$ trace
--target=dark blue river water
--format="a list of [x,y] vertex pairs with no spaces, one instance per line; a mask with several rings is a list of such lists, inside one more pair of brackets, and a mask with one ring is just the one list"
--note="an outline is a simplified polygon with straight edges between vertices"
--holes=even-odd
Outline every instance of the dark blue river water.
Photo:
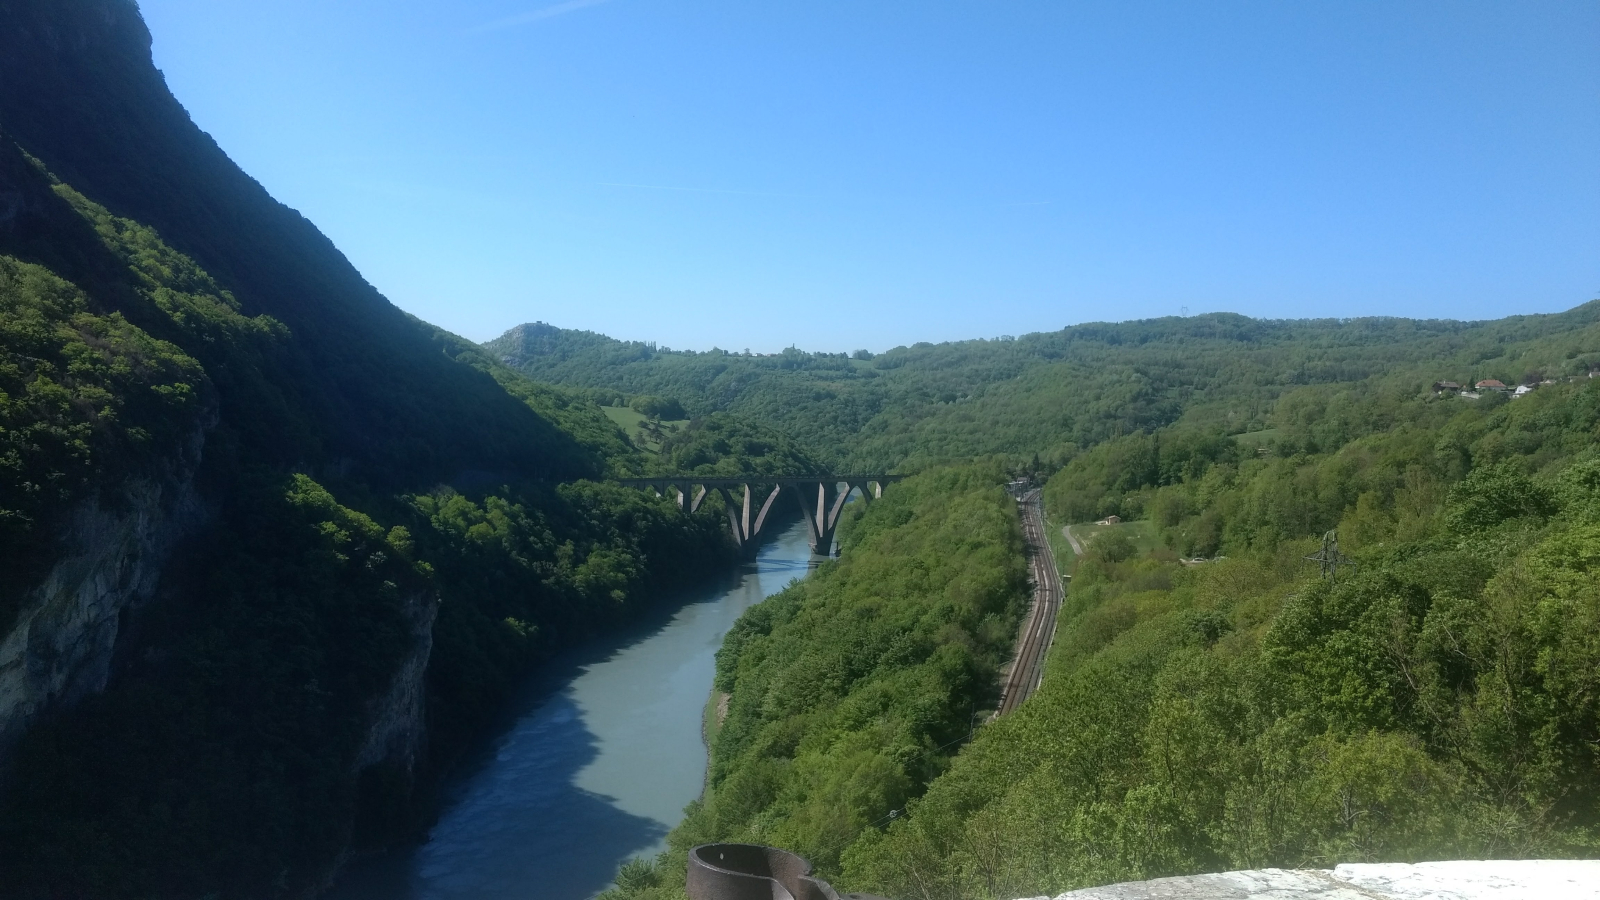
[[745,609],[807,573],[813,562],[801,521],[763,547],[758,557],[724,582],[663,606],[659,615],[635,629],[574,650],[545,668],[529,688],[515,722],[449,794],[447,805],[425,843],[409,851],[358,863],[327,897],[338,900],[584,900],[608,887],[621,861],[661,851],[665,834],[701,791],[707,759],[700,728],[722,636]]

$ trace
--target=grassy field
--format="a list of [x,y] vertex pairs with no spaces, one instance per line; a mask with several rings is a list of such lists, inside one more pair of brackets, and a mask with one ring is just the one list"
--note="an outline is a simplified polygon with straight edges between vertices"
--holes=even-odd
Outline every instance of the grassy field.
[[1266,446],[1280,435],[1278,428],[1259,431],[1237,435],[1235,439],[1240,447],[1251,450]]
[[[1161,543],[1153,522],[1146,520],[1137,520],[1110,525],[1078,524],[1072,526],[1072,533],[1086,549],[1091,546],[1095,537],[1114,530],[1121,530],[1131,538],[1138,553],[1143,554],[1158,549]],[[1059,527],[1056,533],[1059,537]]]
[[1059,572],[1069,577],[1075,566],[1077,558],[1070,545],[1062,533],[1062,524],[1046,519],[1046,531],[1051,549],[1054,555]]
[[[1138,553],[1143,554],[1159,549],[1163,546],[1153,522],[1146,520],[1138,520],[1109,525],[1087,524],[1075,524],[1071,526],[1072,534],[1087,551],[1095,537],[1110,531],[1120,529],[1129,535]],[[1060,572],[1069,576],[1075,569],[1077,556],[1062,530],[1062,522],[1046,519],[1046,532]]]
[[[630,407],[604,406],[602,410],[613,422],[617,424],[636,445],[646,450],[659,451],[661,442],[647,432],[641,431],[640,425],[648,420],[646,416]],[[661,429],[668,432],[676,431],[687,425],[688,420],[665,420],[660,422]]]

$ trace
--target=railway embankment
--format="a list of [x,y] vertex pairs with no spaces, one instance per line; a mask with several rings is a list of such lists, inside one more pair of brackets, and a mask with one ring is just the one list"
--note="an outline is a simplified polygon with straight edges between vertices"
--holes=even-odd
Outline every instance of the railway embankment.
[[1014,711],[1036,690],[1042,681],[1045,663],[1055,630],[1064,595],[1063,581],[1050,550],[1039,489],[1025,493],[1018,501],[1033,593],[1030,611],[1019,633],[1012,661],[1007,671],[1000,701],[995,715],[1000,716]]

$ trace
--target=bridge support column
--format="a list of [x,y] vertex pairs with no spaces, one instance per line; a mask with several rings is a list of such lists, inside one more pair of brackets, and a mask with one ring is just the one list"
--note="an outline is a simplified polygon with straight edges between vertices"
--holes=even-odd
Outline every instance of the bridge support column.
[[[730,530],[735,544],[742,555],[747,553],[747,529],[749,501],[749,486],[744,484],[744,494],[743,503],[736,503],[726,486],[717,488],[724,500],[726,513],[730,524]],[[744,513],[743,522],[741,522],[741,508]]]
[[783,485],[775,485],[761,507],[757,516],[752,530],[749,535],[752,541],[758,538],[762,531],[769,513],[783,489]]
[[699,486],[697,491],[693,490],[696,485],[692,482],[674,482],[669,485],[663,485],[655,489],[659,495],[664,496],[667,489],[675,491],[675,502],[680,511],[691,513],[697,512],[708,493],[708,489],[704,485]]
[[843,492],[838,490],[839,483],[817,482],[813,501],[810,486],[802,486],[797,493],[808,527],[811,549],[817,555],[829,555],[833,553],[834,536],[842,509],[854,485],[846,483]]
[[[851,489],[859,489],[862,500],[868,504],[875,499],[881,499],[882,493],[882,488],[881,483],[863,480],[865,481],[852,482],[847,486]],[[871,490],[876,486],[876,491]]]
[[775,487],[762,504],[752,520],[753,490],[749,484],[742,484],[742,500],[736,503],[726,487],[719,487],[718,491],[724,499],[733,539],[740,552],[747,557],[753,557],[759,546],[759,538],[771,509],[783,489],[781,485]]

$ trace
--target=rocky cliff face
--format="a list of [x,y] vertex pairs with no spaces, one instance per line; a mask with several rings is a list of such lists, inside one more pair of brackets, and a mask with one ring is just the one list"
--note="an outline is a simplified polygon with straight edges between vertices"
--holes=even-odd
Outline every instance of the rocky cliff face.
[[81,502],[70,514],[60,536],[60,555],[41,584],[28,593],[12,630],[0,639],[0,768],[10,747],[39,715],[70,705],[104,688],[111,673],[113,653],[127,616],[153,595],[163,568],[177,543],[203,521],[206,511],[193,485],[210,421],[198,425],[162,477],[139,477]]
[[425,735],[425,676],[432,649],[432,629],[438,610],[438,597],[431,593],[412,597],[406,609],[414,645],[411,651],[397,668],[388,691],[370,703],[371,725],[355,765],[358,771],[383,762],[408,774],[415,772]]

